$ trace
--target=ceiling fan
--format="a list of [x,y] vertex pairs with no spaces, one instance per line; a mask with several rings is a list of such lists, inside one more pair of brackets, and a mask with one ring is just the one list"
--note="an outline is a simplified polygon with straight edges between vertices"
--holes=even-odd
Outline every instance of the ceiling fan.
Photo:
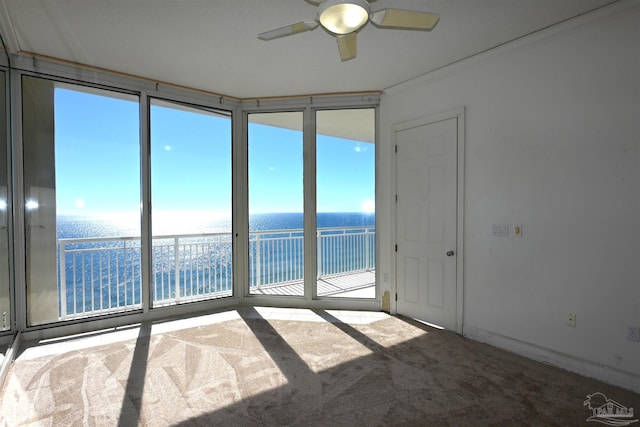
[[429,31],[433,29],[439,20],[439,15],[431,13],[407,10],[387,8],[372,12],[369,3],[376,0],[304,0],[318,8],[317,15],[314,20],[303,21],[258,34],[258,38],[267,41],[304,32],[313,30],[320,25],[330,33],[336,37],[341,59],[345,61],[355,58],[357,49],[357,32],[370,21],[375,27],[384,28]]

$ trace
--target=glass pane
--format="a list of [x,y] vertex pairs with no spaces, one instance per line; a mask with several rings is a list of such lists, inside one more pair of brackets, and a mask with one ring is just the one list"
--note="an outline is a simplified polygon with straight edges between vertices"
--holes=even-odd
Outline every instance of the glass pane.
[[8,224],[8,197],[7,142],[6,87],[6,78],[4,72],[0,72],[0,317],[0,331],[11,330],[11,314],[9,268],[9,247]]
[[58,84],[48,80],[24,76],[23,81],[23,117],[25,212],[27,267],[27,318],[29,326],[74,318],[141,308],[140,256],[140,181],[139,106],[137,97],[76,86]]
[[375,116],[373,108],[348,110],[318,111],[316,115],[316,134],[317,248],[317,295],[329,297],[375,298]]
[[232,166],[231,119],[230,115],[165,101],[151,100],[151,160],[153,267],[153,306],[168,305],[191,301],[232,296],[232,231],[231,220]]
[[248,145],[249,216],[249,270],[251,294],[272,295],[304,296],[304,287],[303,248],[304,244],[303,223],[303,112],[288,112],[286,113],[262,113],[249,115]]

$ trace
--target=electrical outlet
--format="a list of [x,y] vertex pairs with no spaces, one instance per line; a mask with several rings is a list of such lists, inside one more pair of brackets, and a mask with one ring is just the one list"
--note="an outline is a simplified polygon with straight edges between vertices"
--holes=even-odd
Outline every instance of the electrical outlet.
[[567,314],[566,324],[569,326],[575,327],[576,325],[576,314],[574,313],[571,313]]
[[518,224],[514,225],[514,236],[518,237],[522,237],[523,233],[523,228],[522,224]]
[[628,326],[626,336],[627,340],[633,341],[640,342],[640,327],[636,327]]

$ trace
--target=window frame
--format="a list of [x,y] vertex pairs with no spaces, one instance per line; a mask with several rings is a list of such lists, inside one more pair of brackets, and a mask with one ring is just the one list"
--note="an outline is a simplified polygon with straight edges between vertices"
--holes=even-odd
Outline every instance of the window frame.
[[[8,256],[7,260],[8,278],[7,289],[8,307],[9,311],[8,315],[5,319],[10,326],[4,330],[0,328],[0,343],[3,343],[5,337],[9,338],[14,334],[16,325],[15,289],[14,271],[13,262],[14,258],[13,243],[13,230],[12,199],[11,146],[12,125],[11,116],[11,69],[5,66],[3,62],[0,66],[0,72],[4,76],[2,91],[4,95],[3,99],[0,99],[2,103],[3,120],[5,125],[4,133],[0,133],[0,150],[4,150],[5,164],[1,166],[6,169],[3,178],[6,182],[6,205],[4,209],[6,210],[6,224],[0,224],[7,228],[7,244]],[[5,262],[4,259],[0,262]]]
[[223,297],[215,297],[191,301],[181,301],[174,304],[160,304],[155,301],[153,290],[153,279],[152,275],[153,263],[153,248],[152,241],[154,236],[152,226],[153,213],[151,209],[151,202],[147,208],[149,215],[143,215],[143,219],[148,222],[149,250],[145,252],[148,257],[149,269],[149,301],[147,305],[148,310],[160,310],[170,307],[182,305],[190,305],[199,302],[214,301],[236,297],[235,276],[235,256],[236,248],[234,234],[236,220],[233,214],[234,198],[233,184],[234,184],[234,169],[233,114],[231,111],[219,109],[183,101],[177,101],[157,96],[147,95],[148,113],[148,119],[147,123],[148,133],[148,148],[145,152],[149,153],[144,160],[148,165],[147,169],[143,168],[144,170],[148,170],[148,199],[151,201],[153,192],[152,174],[151,139],[151,112],[152,102],[157,101],[156,105],[167,108],[184,107],[186,111],[193,110],[197,110],[219,116],[228,117],[230,121],[231,141],[230,149],[231,159],[230,165],[231,170],[231,174],[230,178],[231,182],[231,228],[230,233],[232,237],[232,278],[231,295]]
[[[316,112],[330,110],[374,109],[374,142],[376,170],[379,160],[379,97],[369,97],[329,96],[320,98],[306,97],[293,99],[273,100],[262,102],[253,100],[244,102],[241,106],[242,120],[242,157],[245,165],[248,165],[248,133],[249,115],[262,113],[303,111],[303,121],[304,227],[304,296],[275,296],[250,294],[248,276],[242,288],[242,304],[280,306],[285,302],[287,306],[302,308],[350,309],[355,310],[380,310],[380,285],[378,269],[376,271],[375,297],[371,299],[351,298],[335,298],[317,295],[317,273],[316,234],[317,227],[316,206]],[[248,174],[245,173],[241,182],[244,199],[244,205],[248,207]],[[240,221],[248,231],[248,213],[244,210]],[[242,270],[248,275],[249,268],[248,255],[242,261]],[[376,265],[379,265],[379,245],[376,244],[375,253]],[[376,173],[375,192],[379,188]],[[242,238],[248,242],[248,232]],[[376,228],[378,228],[378,215],[376,215]]]
[[[321,109],[375,108],[376,141],[379,140],[379,113],[380,93],[286,97],[277,99],[245,100],[130,76],[27,56],[15,56],[8,80],[13,96],[9,106],[11,121],[8,127],[12,130],[9,145],[12,169],[10,179],[12,201],[13,235],[13,312],[17,331],[22,332],[24,339],[48,338],[179,316],[185,317],[244,304],[380,311],[379,274],[376,269],[376,299],[366,301],[343,298],[330,301],[322,298],[314,298],[316,262],[315,257],[305,256],[305,297],[301,299],[290,298],[285,300],[246,295],[244,287],[248,287],[248,243],[247,159],[247,114],[298,110],[304,113],[304,189],[304,235],[314,236],[316,227],[315,166],[315,111]],[[26,323],[26,299],[24,210],[21,78],[26,75],[48,79],[63,84],[69,84],[139,96],[140,113],[142,258],[143,307],[141,311],[107,315],[29,327]],[[156,308],[150,308],[150,254],[151,246],[150,211],[150,131],[149,127],[150,109],[149,98],[161,99],[225,111],[232,115],[232,189],[233,279],[234,297]],[[314,251],[315,238],[305,239],[305,252]],[[376,166],[379,161],[379,144],[375,143]],[[378,265],[380,249],[376,244],[376,264]]]

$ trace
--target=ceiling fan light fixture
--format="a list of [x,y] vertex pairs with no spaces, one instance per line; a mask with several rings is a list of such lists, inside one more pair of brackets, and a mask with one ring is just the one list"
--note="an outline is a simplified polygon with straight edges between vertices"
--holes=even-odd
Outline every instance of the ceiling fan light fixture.
[[329,0],[321,4],[318,13],[318,19],[323,26],[332,33],[341,35],[353,33],[366,24],[369,18],[370,10],[369,3],[365,0]]

